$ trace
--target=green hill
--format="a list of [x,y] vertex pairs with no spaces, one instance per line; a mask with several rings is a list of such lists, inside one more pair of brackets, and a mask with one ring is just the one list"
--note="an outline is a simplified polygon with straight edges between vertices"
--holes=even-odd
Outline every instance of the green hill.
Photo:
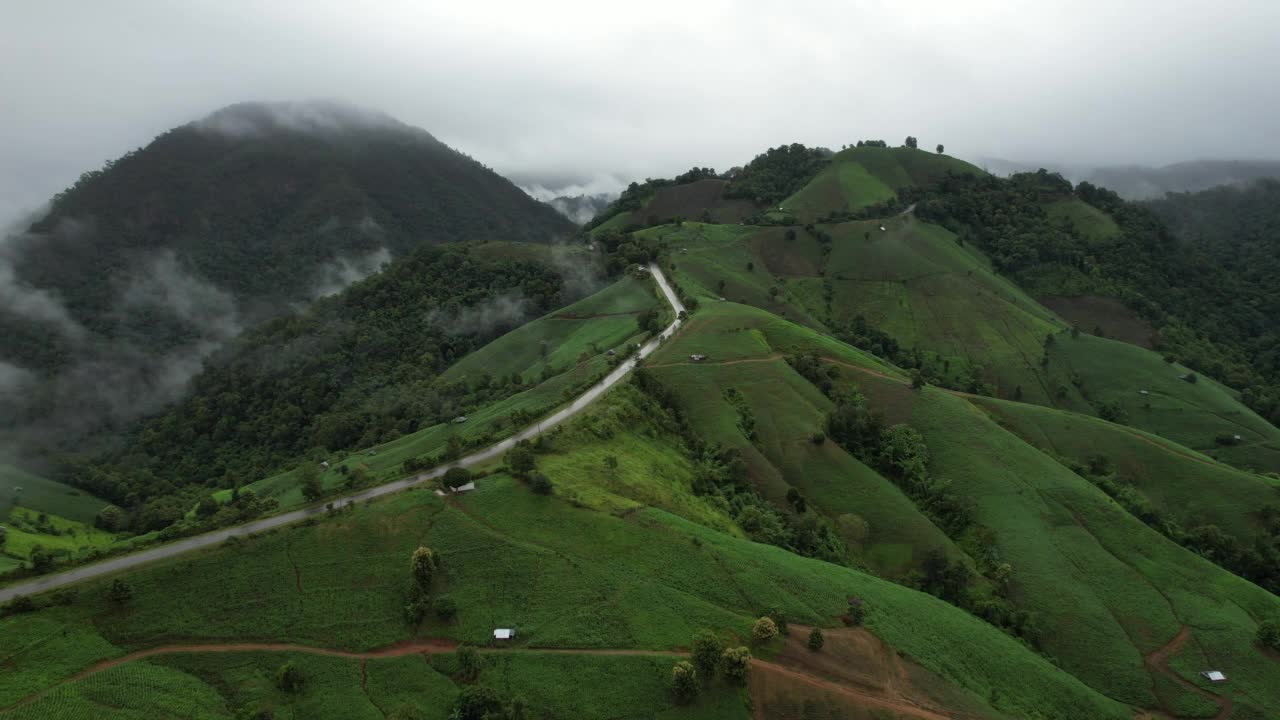
[[547,243],[573,231],[568,221],[480,163],[440,143],[428,133],[375,112],[337,103],[236,104],[160,135],[150,143],[82,176],[76,184],[53,198],[48,212],[18,236],[7,240],[3,273],[18,291],[0,307],[0,330],[8,339],[0,350],[6,372],[1,427],[20,448],[61,438],[64,448],[99,430],[114,431],[184,395],[185,382],[200,369],[201,361],[244,329],[340,289],[419,247],[466,240],[496,240]]

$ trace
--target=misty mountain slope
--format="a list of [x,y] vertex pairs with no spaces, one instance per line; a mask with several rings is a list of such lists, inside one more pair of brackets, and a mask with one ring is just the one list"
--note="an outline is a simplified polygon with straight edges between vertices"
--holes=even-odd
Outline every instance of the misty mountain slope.
[[1123,166],[1101,167],[1088,172],[1086,179],[1095,184],[1114,190],[1126,199],[1135,200],[1158,199],[1167,193],[1194,193],[1225,185],[1240,186],[1264,178],[1280,179],[1280,162],[1260,160],[1201,160],[1173,164],[1161,167]]
[[157,514],[139,510],[149,530],[173,521],[171,495],[202,487],[233,487],[262,478],[316,447],[323,452],[375,445],[452,418],[467,406],[509,388],[509,384],[457,383],[439,377],[446,368],[490,339],[582,293],[548,262],[483,258],[481,249],[464,246],[441,248],[425,246],[390,264],[387,269],[333,296],[316,301],[307,311],[267,322],[246,333],[210,359],[204,371],[194,378],[189,396],[169,410],[141,423],[107,459],[70,471],[71,479],[135,511],[148,499],[159,498],[165,510]]
[[179,396],[204,357],[249,325],[336,291],[418,246],[474,239],[545,243],[572,230],[572,224],[481,164],[443,145],[429,134],[380,114],[336,103],[236,104],[159,136],[152,143],[81,177],[77,184],[54,198],[46,214],[0,248],[0,328],[13,340],[0,347],[0,401],[17,408],[7,416],[35,422],[51,419],[61,431],[119,424]]

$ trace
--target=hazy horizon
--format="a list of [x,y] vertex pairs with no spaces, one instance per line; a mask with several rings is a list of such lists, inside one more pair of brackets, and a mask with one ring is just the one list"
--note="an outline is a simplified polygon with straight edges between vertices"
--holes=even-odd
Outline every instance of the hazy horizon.
[[899,143],[910,133],[929,149],[941,142],[955,156],[1054,166],[1162,165],[1200,159],[1280,159],[1280,129],[1269,119],[1280,102],[1275,86],[1254,81],[1280,68],[1280,49],[1272,40],[1280,5],[1239,0],[1172,13],[1151,1],[1118,6],[1092,1],[1007,9],[1000,4],[915,3],[908,11],[888,3],[657,3],[641,13],[623,13],[576,1],[534,5],[433,7],[404,1],[352,7],[339,3],[276,3],[266,6],[198,1],[176,5],[148,1],[89,7],[61,1],[12,8],[0,33],[0,60],[19,71],[0,79],[5,108],[0,122],[0,219],[33,209],[79,176],[173,128],[236,102],[336,98],[377,110],[424,129],[517,182],[599,191],[647,176],[668,176],[696,165],[727,169],[774,145],[795,142],[836,148],[868,137]]

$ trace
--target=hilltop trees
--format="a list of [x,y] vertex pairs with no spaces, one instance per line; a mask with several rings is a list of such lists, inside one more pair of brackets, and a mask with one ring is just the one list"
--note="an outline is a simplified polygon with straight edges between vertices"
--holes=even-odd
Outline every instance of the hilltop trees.
[[918,140],[913,136],[907,136],[904,142],[905,146],[913,149],[918,148]]
[[797,143],[769,149],[749,162],[725,189],[725,197],[750,199],[762,205],[773,205],[798,191],[827,165],[831,152],[821,148],[809,148]]
[[936,153],[939,154],[943,154],[944,152],[944,145],[940,143],[936,146]]

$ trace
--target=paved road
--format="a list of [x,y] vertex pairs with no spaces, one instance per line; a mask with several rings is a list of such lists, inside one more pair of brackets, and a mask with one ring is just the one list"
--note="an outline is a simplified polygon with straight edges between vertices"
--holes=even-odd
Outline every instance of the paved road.
[[[451,467],[468,467],[497,458],[523,440],[531,439],[578,414],[626,376],[641,360],[653,352],[661,342],[672,335],[681,323],[678,315],[685,309],[658,266],[652,263],[649,269],[677,317],[665,330],[642,346],[637,355],[621,363],[605,377],[562,409],[514,435],[491,446],[454,462],[408,478],[382,485],[332,501],[338,507],[395,493],[440,476]],[[249,535],[325,514],[324,505],[318,505],[292,511],[260,520],[181,540],[140,552],[117,557],[0,589],[0,604],[17,596],[38,593],[218,544],[232,537]]]

